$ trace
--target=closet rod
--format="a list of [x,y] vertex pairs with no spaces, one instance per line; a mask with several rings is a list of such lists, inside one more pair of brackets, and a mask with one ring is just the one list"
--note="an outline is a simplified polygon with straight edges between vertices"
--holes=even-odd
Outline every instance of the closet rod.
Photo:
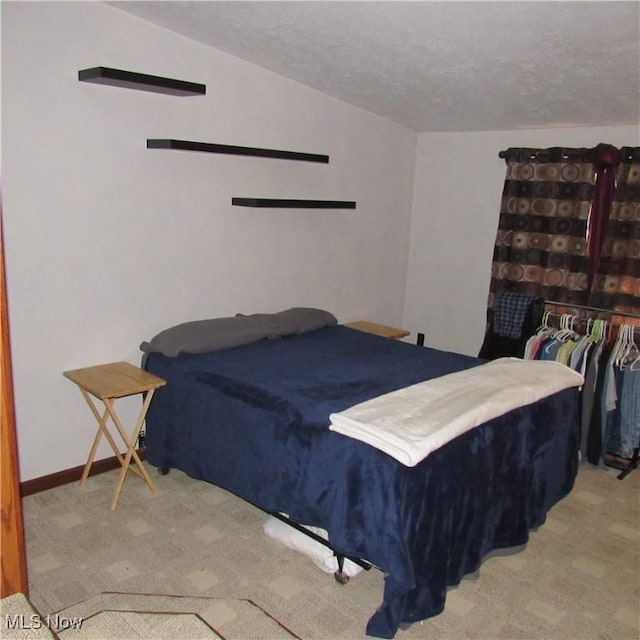
[[618,311],[596,307],[549,300],[544,300],[544,305],[560,306],[593,311],[613,315],[629,317],[637,319],[640,319],[640,315],[635,313]]

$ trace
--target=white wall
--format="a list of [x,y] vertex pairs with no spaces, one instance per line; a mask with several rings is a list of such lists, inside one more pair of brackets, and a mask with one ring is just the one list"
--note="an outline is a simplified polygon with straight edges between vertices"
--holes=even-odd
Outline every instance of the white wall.
[[419,135],[418,143],[404,321],[405,328],[426,333],[425,344],[438,348],[477,355],[483,340],[492,258],[506,168],[505,162],[497,156],[499,151],[512,147],[592,147],[601,142],[622,146],[637,146],[640,142],[640,127],[636,126],[591,128],[566,128],[468,133],[424,133]]
[[[342,322],[365,317],[425,332],[429,345],[475,355],[482,340],[492,254],[505,167],[497,152],[512,146],[591,146],[604,141],[618,146],[640,144],[639,127],[419,134],[252,65],[149,24],[109,6],[92,2],[4,2],[0,3],[2,21],[2,190],[21,479],[26,480],[84,463],[95,423],[79,393],[61,374],[67,369],[116,360],[139,361],[138,344],[167,326],[190,319],[307,305],[331,309]],[[77,70],[94,66],[110,66],[206,83],[207,97],[180,98],[77,82]],[[329,154],[329,165],[146,149],[145,140],[156,136]],[[357,200],[356,211],[257,210],[230,207],[231,196],[284,197]],[[123,417],[130,423],[138,407],[138,400],[121,404]],[[98,457],[112,454],[103,446]]]
[[[416,143],[415,132],[279,76],[139,20],[108,5],[91,2],[2,2],[2,184],[11,335],[21,477],[23,481],[84,463],[96,425],[77,389],[61,375],[64,370],[117,360],[140,361],[139,343],[169,325],[193,319],[243,313],[276,311],[291,306],[316,306],[332,310],[343,321],[365,318],[396,324],[402,322]],[[206,97],[175,97],[77,82],[78,69],[107,66],[206,83]],[[146,138],[173,138],[330,154],[329,165],[146,149]],[[231,196],[279,197],[356,200],[356,211],[271,210],[231,207]],[[122,417],[130,424],[139,401],[121,403]],[[105,445],[97,457],[113,455]]]

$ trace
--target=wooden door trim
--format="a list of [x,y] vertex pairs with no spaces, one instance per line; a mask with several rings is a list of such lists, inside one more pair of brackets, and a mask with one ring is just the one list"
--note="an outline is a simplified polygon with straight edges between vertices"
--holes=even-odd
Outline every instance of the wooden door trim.
[[3,238],[2,203],[0,194],[0,326],[1,333],[0,362],[0,450],[1,454],[0,477],[0,508],[1,512],[0,537],[0,598],[19,592],[28,596],[28,586],[27,569],[24,540],[24,527],[19,485],[19,475],[12,373],[9,332],[8,309]]

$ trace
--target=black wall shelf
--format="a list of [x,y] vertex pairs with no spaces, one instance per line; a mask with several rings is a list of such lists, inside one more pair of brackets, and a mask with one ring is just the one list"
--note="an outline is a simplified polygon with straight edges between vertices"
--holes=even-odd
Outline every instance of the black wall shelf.
[[323,163],[329,163],[329,156],[325,155],[282,150],[228,145],[181,140],[169,139],[147,139],[147,148],[154,149],[167,149],[225,154],[251,156]]
[[202,84],[152,75],[105,67],[95,67],[78,71],[78,80],[80,81],[165,94],[180,96],[201,95],[206,94],[206,86]]
[[232,200],[232,206],[256,207],[261,208],[302,208],[325,209],[356,209],[356,202],[352,201],[324,200],[288,199],[260,198],[254,198],[234,197]]

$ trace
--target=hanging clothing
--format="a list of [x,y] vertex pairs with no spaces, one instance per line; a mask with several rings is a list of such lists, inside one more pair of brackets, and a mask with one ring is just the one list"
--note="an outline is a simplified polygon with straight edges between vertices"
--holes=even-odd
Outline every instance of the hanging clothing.
[[633,365],[623,369],[623,379],[621,399],[620,403],[621,415],[620,434],[621,432],[621,455],[624,457],[631,457],[634,449],[638,448],[640,441],[640,368],[633,370]]
[[597,373],[595,379],[594,398],[594,402],[588,426],[586,441],[586,460],[592,464],[597,465],[601,462],[603,451],[604,432],[607,425],[603,424],[601,407],[603,400],[604,383],[606,370],[606,364],[610,354],[610,350],[605,343],[599,353],[594,356],[597,358]]
[[623,325],[618,328],[618,338],[613,346],[607,343],[604,330],[594,333],[580,334],[573,330],[573,321],[567,322],[570,316],[561,314],[561,329],[547,326],[547,317],[545,313],[543,324],[526,342],[523,354],[526,359],[556,360],[581,373],[585,381],[581,390],[579,446],[581,458],[595,465],[601,464],[606,453],[629,459],[640,445],[640,346],[632,327]]

